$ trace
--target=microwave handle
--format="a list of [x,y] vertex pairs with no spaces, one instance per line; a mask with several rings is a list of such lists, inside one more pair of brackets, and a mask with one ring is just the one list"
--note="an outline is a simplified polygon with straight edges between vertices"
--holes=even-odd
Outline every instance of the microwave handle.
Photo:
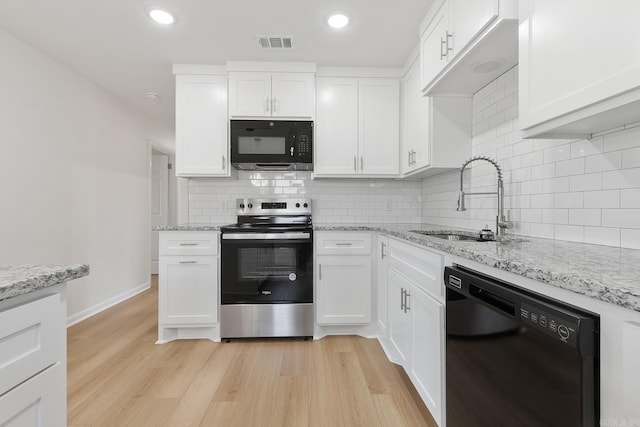
[[294,146],[291,146],[290,149],[290,156],[293,157],[294,157]]

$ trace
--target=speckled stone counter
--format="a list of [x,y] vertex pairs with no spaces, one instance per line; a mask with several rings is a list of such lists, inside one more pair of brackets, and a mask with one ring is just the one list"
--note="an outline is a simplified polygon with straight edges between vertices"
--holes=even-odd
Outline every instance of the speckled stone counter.
[[0,266],[0,301],[32,292],[85,276],[89,274],[89,265],[83,264],[77,265],[16,265]]
[[521,236],[508,237],[500,242],[450,241],[413,232],[412,230],[451,232],[451,228],[435,225],[398,224],[344,225],[314,224],[314,230],[339,231],[376,231],[427,247],[500,269],[626,308],[640,312],[640,250],[627,249]]
[[158,231],[219,231],[221,227],[229,224],[180,224],[176,225],[158,226],[153,226],[151,230]]

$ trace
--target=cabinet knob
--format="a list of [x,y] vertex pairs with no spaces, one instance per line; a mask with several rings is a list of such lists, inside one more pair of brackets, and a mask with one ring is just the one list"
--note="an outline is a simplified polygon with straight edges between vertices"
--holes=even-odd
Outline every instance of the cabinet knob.
[[248,205],[249,210],[250,209],[254,206],[250,203]]

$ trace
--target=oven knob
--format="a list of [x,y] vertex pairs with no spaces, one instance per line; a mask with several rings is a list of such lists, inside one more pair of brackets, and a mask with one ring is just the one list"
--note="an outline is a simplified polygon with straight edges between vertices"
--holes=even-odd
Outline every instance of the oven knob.
[[306,203],[304,203],[303,207],[306,208],[308,207],[308,204]]
[[238,206],[242,209],[246,208],[244,207],[246,206],[242,203]]
[[254,206],[250,203],[248,205],[249,210],[250,209]]
[[300,207],[300,203],[296,203],[295,207],[296,205],[296,208],[298,208]]

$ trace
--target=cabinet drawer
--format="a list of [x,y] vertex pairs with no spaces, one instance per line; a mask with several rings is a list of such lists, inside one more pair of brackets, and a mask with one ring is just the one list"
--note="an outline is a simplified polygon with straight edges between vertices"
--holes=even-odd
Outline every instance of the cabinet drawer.
[[404,243],[394,239],[389,239],[390,266],[398,271],[409,279],[417,286],[437,299],[441,300],[444,295],[443,276],[443,265],[442,256]]
[[66,375],[65,364],[57,363],[8,392],[0,396],[0,426],[49,427],[66,427]]
[[314,236],[316,250],[316,254],[325,255],[369,255],[371,252],[371,234],[367,232],[316,232]]
[[167,232],[160,232],[159,239],[159,255],[218,255],[218,237],[219,233],[215,232],[189,231],[183,232],[176,232],[171,231]]
[[65,310],[60,298],[60,294],[55,294],[0,312],[0,395],[26,380],[34,375],[64,358],[66,348]]

